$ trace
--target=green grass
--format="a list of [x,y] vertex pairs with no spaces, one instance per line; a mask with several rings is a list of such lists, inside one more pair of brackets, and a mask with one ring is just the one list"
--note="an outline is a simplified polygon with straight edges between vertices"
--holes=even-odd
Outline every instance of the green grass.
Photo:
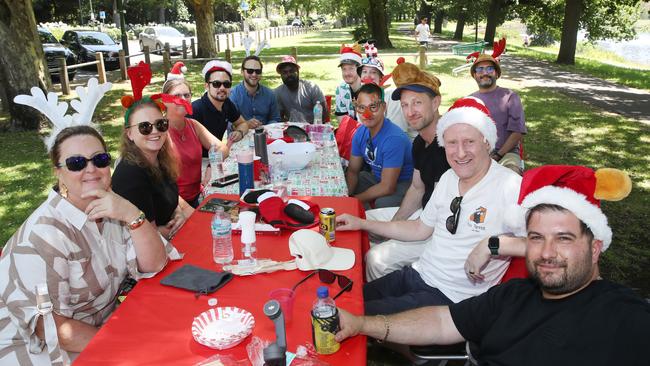
[[[620,202],[604,203],[603,208],[614,231],[614,242],[601,261],[604,276],[640,290],[646,297],[650,297],[650,273],[644,270],[650,267],[650,249],[647,245],[650,217],[647,209],[650,203],[650,126],[607,113],[566,96],[540,87],[522,88],[519,83],[501,78],[499,85],[515,89],[520,95],[524,105],[529,132],[525,141],[527,168],[547,164],[580,164],[596,167],[615,167],[628,171],[635,183],[630,197]],[[35,132],[0,133],[0,223],[0,245],[4,244],[26,218],[44,199],[53,181],[50,165],[39,134]],[[301,77],[317,82],[326,94],[332,94],[340,79],[336,58],[340,44],[350,42],[349,30],[333,30],[320,33],[313,33],[282,39],[271,40],[274,48],[261,54],[265,63],[264,83],[273,88],[282,82],[274,70],[279,55],[289,54],[292,46],[297,46],[301,68]],[[443,102],[440,110],[445,111],[456,98],[466,95],[476,90],[475,82],[466,75],[452,76],[450,71],[464,61],[460,56],[431,56],[428,70],[436,74],[442,81]],[[127,83],[115,83],[113,88],[103,100],[95,114],[109,145],[110,152],[117,157],[117,147],[123,121],[123,112],[118,98],[131,89]],[[412,37],[394,33],[391,38],[397,48],[390,53],[403,54],[411,62],[416,45]],[[203,92],[203,83],[199,74],[204,62],[189,61],[187,77],[193,87],[194,99]],[[159,93],[163,80],[159,64],[155,64],[152,83],[144,93]],[[384,57],[387,70],[391,70],[398,55]],[[233,52],[235,70],[243,55],[243,51]],[[332,57],[310,57],[308,53],[321,55],[328,54]],[[241,76],[235,72],[234,81],[239,83]],[[7,119],[7,115],[0,115],[0,120]]]

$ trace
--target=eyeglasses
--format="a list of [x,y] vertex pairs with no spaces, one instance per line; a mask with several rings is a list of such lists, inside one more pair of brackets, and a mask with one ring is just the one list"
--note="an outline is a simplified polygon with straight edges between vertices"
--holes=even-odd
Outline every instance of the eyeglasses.
[[[65,159],[65,164],[66,168],[70,171],[77,172],[82,170],[86,168],[88,161],[92,161],[93,165],[97,168],[104,168],[109,166],[111,162],[111,158],[109,153],[104,152],[96,154],[90,158],[87,158],[83,156],[75,156],[69,157]],[[59,168],[63,167],[62,163],[55,165]]]
[[173,94],[174,97],[186,99],[190,99],[192,95],[191,93],[179,93],[177,94]]
[[475,68],[475,73],[481,73],[485,72],[487,73],[491,73],[495,71],[495,66],[480,66]]
[[247,74],[252,75],[254,73],[258,75],[260,75],[262,74],[262,70],[261,68],[259,69],[244,68]]
[[164,132],[168,130],[169,126],[169,120],[165,118],[155,120],[153,124],[150,122],[146,121],[138,123],[135,125],[131,125],[127,127],[127,129],[132,127],[137,126],[139,131],[142,135],[149,135],[153,130],[154,125],[159,132]]
[[231,88],[232,84],[232,82],[230,81],[225,81],[221,82],[221,81],[216,80],[214,81],[209,82],[210,85],[216,89],[220,88],[222,85],[227,89]]
[[374,162],[375,158],[374,146],[372,142],[372,136],[370,135],[370,131],[368,131],[368,139],[366,144],[366,148],[367,154],[366,154],[368,158],[371,162]]
[[318,273],[320,281],[323,283],[330,284],[334,283],[335,280],[338,279],[338,284],[341,289],[332,299],[334,300],[339,297],[342,293],[347,291],[351,291],[353,283],[351,279],[345,276],[337,274],[328,270],[322,269],[317,269],[301,280],[292,287],[293,292],[298,286],[306,281],[313,276]]
[[359,104],[355,104],[354,107],[357,113],[362,114],[366,111],[366,109],[370,110],[370,112],[374,113],[378,111],[381,106],[384,102],[383,101],[379,101],[370,104],[367,106]]
[[446,223],[446,228],[451,234],[455,234],[457,230],[459,221],[460,213],[461,202],[464,196],[458,196],[460,197],[455,197],[452,201],[450,205],[450,209],[453,214],[447,218]]

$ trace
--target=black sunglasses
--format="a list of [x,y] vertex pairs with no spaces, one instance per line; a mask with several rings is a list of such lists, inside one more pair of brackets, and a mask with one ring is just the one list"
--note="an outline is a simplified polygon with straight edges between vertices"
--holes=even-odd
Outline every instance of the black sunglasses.
[[231,88],[232,84],[232,82],[230,81],[225,81],[221,82],[221,81],[216,80],[214,81],[209,82],[210,85],[216,89],[220,88],[222,85],[227,89]]
[[262,73],[262,69],[260,68],[261,69],[244,68],[247,74],[252,75],[254,73],[261,75]]
[[453,214],[447,218],[446,223],[446,228],[451,234],[455,234],[457,230],[459,221],[460,213],[461,202],[464,196],[458,196],[460,197],[455,197],[452,201],[450,205],[450,209]]
[[142,135],[149,135],[153,130],[154,125],[159,132],[164,132],[168,130],[169,126],[169,120],[165,118],[155,120],[153,124],[147,121],[142,122],[126,127],[127,129],[132,127],[137,126],[139,131]]
[[372,138],[370,134],[370,132],[368,129],[368,138],[366,146],[367,154],[368,159],[372,162],[374,162],[375,158],[374,146],[373,146],[372,142]]
[[332,284],[338,278],[338,284],[341,289],[332,299],[334,300],[339,297],[342,293],[347,291],[351,291],[353,283],[351,279],[345,276],[337,274],[328,270],[322,269],[317,269],[301,280],[292,287],[293,292],[298,286],[306,281],[313,276],[318,273],[320,281],[327,284]]
[[[69,157],[65,159],[65,164],[66,168],[70,171],[77,172],[82,170],[86,168],[88,161],[92,161],[93,165],[97,168],[104,168],[109,166],[111,162],[111,158],[109,153],[104,152],[96,154],[90,158],[87,158],[83,156],[75,156]],[[63,167],[64,164],[60,163],[56,165],[59,168]]]

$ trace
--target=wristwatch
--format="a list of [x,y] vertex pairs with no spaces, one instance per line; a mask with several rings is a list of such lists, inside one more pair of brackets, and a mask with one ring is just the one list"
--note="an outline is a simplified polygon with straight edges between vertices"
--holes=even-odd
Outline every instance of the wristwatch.
[[491,236],[488,241],[488,247],[490,251],[492,256],[497,256],[498,254],[499,249],[500,245],[500,240],[498,236]]

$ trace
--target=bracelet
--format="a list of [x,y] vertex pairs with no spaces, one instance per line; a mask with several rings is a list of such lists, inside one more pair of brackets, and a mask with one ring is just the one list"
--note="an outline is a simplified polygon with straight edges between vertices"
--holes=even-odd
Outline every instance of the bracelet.
[[388,319],[385,315],[380,314],[376,316],[378,317],[382,317],[384,322],[385,329],[385,333],[384,336],[382,340],[377,339],[378,344],[379,343],[385,343],[390,333],[390,323]]
[[132,231],[138,228],[143,225],[146,219],[146,217],[143,211],[140,211],[139,214],[134,220],[127,224],[128,229]]

